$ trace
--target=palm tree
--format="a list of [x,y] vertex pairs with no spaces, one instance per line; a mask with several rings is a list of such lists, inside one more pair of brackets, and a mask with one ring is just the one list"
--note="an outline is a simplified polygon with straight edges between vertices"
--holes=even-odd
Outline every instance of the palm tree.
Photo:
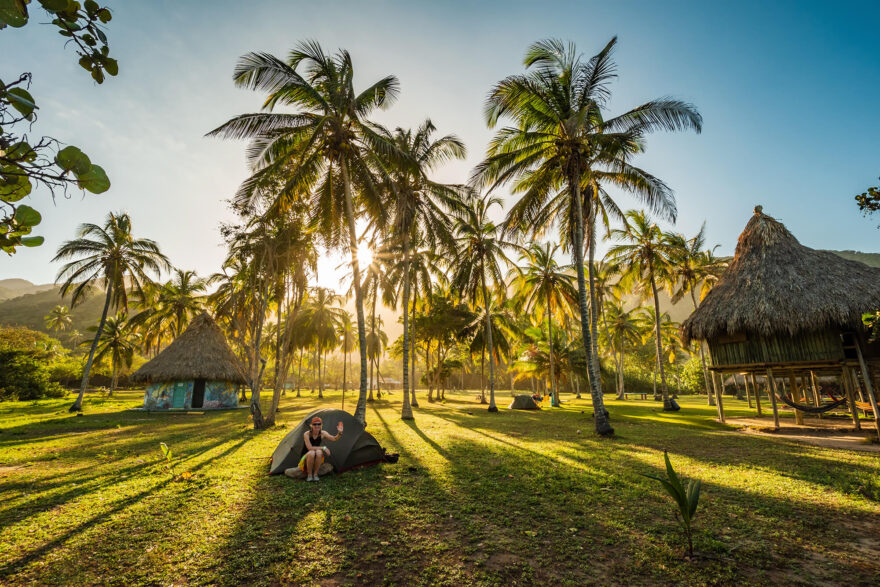
[[606,338],[609,346],[613,350],[618,379],[618,386],[617,399],[625,399],[624,374],[624,362],[626,351],[640,344],[642,334],[636,310],[625,310],[619,300],[609,300],[605,304],[604,313]]
[[341,321],[338,331],[339,337],[338,344],[339,348],[343,355],[343,379],[342,402],[342,409],[344,409],[345,394],[347,390],[347,364],[350,353],[356,349],[357,341],[352,326],[351,315],[346,311],[341,317]]
[[[95,360],[99,362],[108,356],[111,364],[111,382],[109,396],[115,391],[118,379],[118,373],[120,364],[129,369],[132,364],[137,345],[137,336],[133,333],[125,312],[121,312],[114,316],[108,317],[99,339]],[[98,327],[88,327],[89,331],[96,332]],[[89,344],[87,340],[82,344]]]
[[321,356],[334,348],[338,340],[338,331],[347,313],[340,307],[343,302],[343,297],[326,288],[317,287],[313,289],[303,310],[304,320],[313,336],[313,340],[316,348],[317,366],[318,394],[319,398],[323,398],[323,383],[321,367]]
[[183,332],[191,319],[204,309],[205,301],[203,295],[206,290],[207,283],[205,279],[199,278],[195,272],[188,270],[174,269],[172,279],[162,285],[159,291],[158,300],[159,304],[157,310],[158,315],[167,317],[170,326],[172,337],[177,337]]
[[605,436],[613,433],[605,408],[594,354],[588,304],[589,298],[584,271],[585,226],[592,226],[596,217],[595,202],[604,183],[615,184],[642,198],[655,210],[674,213],[674,200],[665,184],[629,163],[629,159],[643,148],[645,135],[655,130],[701,129],[701,117],[691,105],[671,99],[652,100],[620,116],[605,118],[603,111],[610,96],[609,84],[615,76],[611,53],[616,43],[615,37],[596,55],[584,63],[574,45],[555,40],[538,41],[527,50],[524,62],[527,74],[509,76],[495,85],[487,99],[486,114],[488,124],[493,127],[503,118],[511,118],[517,125],[501,128],[493,139],[485,159],[476,169],[473,180],[478,185],[514,183],[514,192],[524,194],[508,215],[508,226],[515,231],[532,232],[558,220],[570,228],[571,247],[577,275],[581,326],[597,432]]
[[[515,276],[510,286],[516,292],[515,306],[531,315],[535,313],[546,318],[549,340],[553,341],[553,314],[564,316],[577,298],[577,294],[573,284],[574,277],[569,273],[570,267],[558,265],[554,257],[559,247],[548,243],[541,245],[535,243],[520,256],[520,265],[514,268]],[[554,368],[553,345],[548,345],[552,405],[559,407],[559,399]]]
[[75,259],[64,265],[58,274],[56,281],[64,279],[61,289],[62,296],[71,293],[71,307],[75,307],[97,286],[103,287],[106,293],[104,307],[89,352],[78,396],[70,408],[70,412],[81,412],[83,399],[95,354],[111,305],[118,309],[128,310],[128,289],[142,293],[145,285],[151,281],[150,274],[158,275],[162,269],[170,269],[170,264],[154,241],[147,239],[137,239],[133,237],[130,217],[125,213],[109,213],[103,227],[89,223],[82,224],[78,229],[77,238],[61,244],[53,261]]
[[366,343],[368,347],[367,351],[371,364],[371,380],[372,378],[372,369],[375,365],[376,373],[376,380],[377,398],[381,398],[381,388],[380,381],[381,377],[380,368],[380,359],[388,343],[388,335],[382,328],[384,324],[381,316],[374,316],[371,322],[371,327],[367,335]]
[[395,166],[390,173],[393,189],[393,217],[391,237],[400,243],[402,260],[403,359],[402,366],[403,403],[400,417],[405,420],[413,419],[409,390],[409,352],[411,335],[409,321],[409,311],[412,283],[411,258],[418,243],[424,242],[435,249],[438,240],[449,244],[451,240],[451,224],[449,220],[449,211],[460,206],[460,193],[455,187],[433,182],[427,175],[438,165],[452,159],[463,159],[466,154],[466,147],[455,135],[448,135],[432,141],[432,135],[436,129],[430,120],[426,120],[414,131],[397,128],[393,134],[386,137],[405,157],[404,164]]
[[[375,109],[389,106],[397,96],[399,83],[395,76],[387,76],[358,93],[353,88],[354,69],[350,55],[345,49],[328,56],[317,42],[299,43],[290,53],[286,62],[266,53],[249,53],[239,60],[233,76],[236,85],[269,92],[265,105],[268,112],[239,115],[208,134],[227,138],[252,140],[248,152],[253,174],[241,186],[235,200],[244,207],[260,197],[261,188],[268,180],[283,178],[284,186],[270,208],[277,210],[290,206],[291,200],[311,197],[316,228],[329,246],[349,248],[355,293],[361,368],[360,391],[355,417],[365,424],[367,388],[366,332],[363,301],[360,289],[361,279],[357,255],[358,243],[356,220],[364,212],[379,226],[385,226],[387,219],[383,190],[379,189],[374,154],[394,155],[396,150],[367,118]],[[296,113],[280,113],[273,111],[278,104],[297,108]],[[296,71],[302,64],[304,72]]]
[[47,328],[51,329],[57,332],[64,331],[70,328],[72,324],[72,320],[69,309],[63,305],[56,305],[44,318],[44,322]]
[[663,362],[661,358],[662,352],[661,323],[659,306],[658,287],[670,283],[671,267],[676,249],[656,223],[650,221],[643,211],[634,211],[627,212],[627,229],[614,229],[611,236],[619,242],[611,247],[607,254],[608,262],[617,267],[621,275],[621,287],[632,285],[639,289],[644,297],[650,294],[653,298],[655,329],[656,358],[661,381],[661,389],[665,411],[676,411],[679,407],[669,398]]
[[451,289],[470,301],[474,307],[481,305],[484,311],[486,339],[489,356],[490,401],[488,411],[497,413],[494,394],[495,387],[494,376],[494,355],[492,326],[488,309],[491,303],[489,284],[496,296],[503,297],[505,293],[505,283],[499,262],[511,263],[504,251],[505,247],[516,248],[514,244],[503,240],[501,228],[489,219],[489,211],[494,204],[502,205],[501,199],[493,197],[472,195],[467,202],[467,206],[456,223],[455,231],[456,249],[450,265],[453,271],[450,281]]

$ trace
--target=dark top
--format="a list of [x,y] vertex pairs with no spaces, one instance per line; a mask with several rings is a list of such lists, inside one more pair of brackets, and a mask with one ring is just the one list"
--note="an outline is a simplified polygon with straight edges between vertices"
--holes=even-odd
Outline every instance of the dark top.
[[[309,439],[311,443],[312,447],[322,446],[323,441],[323,432],[319,434],[318,438],[313,437],[309,431]],[[301,456],[306,454],[308,452],[308,448],[304,441]]]

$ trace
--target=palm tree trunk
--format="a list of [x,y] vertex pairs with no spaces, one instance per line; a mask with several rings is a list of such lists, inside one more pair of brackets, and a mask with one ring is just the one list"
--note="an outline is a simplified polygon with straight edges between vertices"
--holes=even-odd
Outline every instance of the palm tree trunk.
[[482,275],[482,285],[483,297],[485,308],[485,321],[489,359],[489,392],[490,397],[489,402],[488,412],[499,412],[495,403],[494,358],[494,351],[493,336],[489,303],[488,292],[485,279],[485,266]]
[[89,377],[95,354],[101,334],[105,325],[108,312],[110,306],[113,284],[108,284],[104,307],[95,336],[91,345],[87,361],[84,370],[80,391],[75,401],[69,409],[69,412],[82,412],[82,405],[85,391],[88,385]]
[[343,375],[342,398],[342,405],[340,408],[344,410],[344,406],[345,396],[347,389],[347,358],[348,354],[345,349],[345,345],[347,341],[347,333],[343,341]]
[[406,420],[413,420],[413,414],[410,401],[409,382],[409,350],[410,346],[409,319],[410,275],[409,258],[408,260],[409,252],[408,249],[406,253],[407,257],[404,272],[403,300],[402,304],[403,312],[403,360],[402,371],[403,402],[401,413],[401,419]]
[[348,224],[350,253],[351,255],[357,319],[360,360],[360,386],[358,400],[354,416],[362,425],[366,425],[367,377],[367,365],[365,321],[361,287],[359,265],[357,255],[358,246],[350,179],[346,159],[341,160],[341,169],[343,177],[346,219]]
[[112,397],[117,385],[118,367],[118,362],[116,358],[112,358],[112,369],[111,382],[110,389],[108,394],[108,398]]
[[548,335],[549,365],[551,384],[551,407],[559,407],[559,398],[555,375],[553,348],[552,312],[550,308],[550,303],[548,298],[547,303],[547,315]]
[[318,398],[323,400],[323,384],[321,366],[321,351],[319,346],[316,353],[317,357],[317,368],[318,390]]
[[592,345],[587,302],[587,286],[584,274],[583,244],[584,236],[584,219],[578,175],[573,175],[569,180],[570,192],[575,203],[576,211],[575,243],[573,247],[578,284],[580,319],[581,323],[583,343],[586,355],[588,381],[590,385],[596,431],[601,435],[611,435],[614,431],[609,422],[608,413],[604,405],[601,384],[592,359]]
[[484,343],[481,353],[481,362],[480,381],[481,389],[480,400],[481,404],[486,404],[485,395],[485,356],[486,352]]
[[301,382],[302,364],[304,351],[304,347],[300,349],[299,360],[297,375],[297,381],[296,396],[297,398],[301,397]]
[[[413,299],[412,304],[412,319],[410,323],[410,328],[412,331],[409,338],[409,350],[411,357],[411,376],[410,380],[411,390],[411,407],[419,407],[416,395],[416,387],[415,368],[417,355],[415,349],[415,322],[414,324],[416,313],[416,295],[412,295]],[[406,349],[404,349],[404,353],[406,353]]]
[[[705,387],[708,399],[708,405],[712,406],[715,402],[714,397],[709,388],[709,378],[703,346],[703,341],[698,341],[698,347],[703,371]],[[691,287],[691,296],[695,311],[698,307],[693,287]]]
[[659,307],[658,291],[656,285],[653,272],[653,267],[650,267],[650,278],[655,310],[655,333],[657,364],[661,382],[661,391],[663,402],[663,411],[676,411],[676,408],[670,400],[667,387],[665,372],[662,361],[661,334],[660,322],[661,318]]
[[425,356],[426,370],[425,374],[426,382],[428,386],[428,402],[434,402],[433,394],[434,387],[433,378],[431,374],[431,365],[430,342],[426,340]]
[[266,302],[265,297],[261,303],[259,312],[254,345],[255,367],[259,367],[256,377],[252,379],[251,388],[251,396],[250,409],[252,416],[255,430],[265,429],[266,423],[262,414],[260,403],[261,383],[265,362],[260,359],[260,348],[262,340],[263,322],[266,310]]
[[590,322],[592,351],[593,349],[592,359],[594,363],[594,370],[599,375],[601,385],[601,371],[598,348],[597,323],[598,325],[598,301],[595,289],[595,265],[594,261],[595,247],[595,215],[590,213],[590,232],[588,242],[588,271],[590,299]]

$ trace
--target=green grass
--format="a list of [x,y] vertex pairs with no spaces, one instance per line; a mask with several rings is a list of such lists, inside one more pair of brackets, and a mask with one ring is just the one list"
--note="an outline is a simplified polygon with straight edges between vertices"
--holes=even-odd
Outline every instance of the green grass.
[[[69,416],[66,400],[0,404],[0,584],[83,584],[510,584],[781,583],[876,584],[880,579],[880,461],[876,454],[808,446],[782,438],[739,434],[713,420],[715,410],[694,399],[683,399],[681,413],[665,414],[654,401],[609,402],[617,437],[603,440],[593,435],[588,400],[571,400],[562,409],[488,414],[470,394],[454,395],[445,405],[423,402],[413,423],[399,420],[399,393],[368,408],[368,429],[389,451],[401,453],[400,462],[350,472],[311,484],[266,475],[268,456],[288,430],[318,405],[339,407],[339,395],[331,392],[323,405],[311,397],[284,400],[278,428],[260,432],[250,430],[247,411],[179,414],[148,414],[126,410],[140,403],[138,392],[124,392],[115,400],[86,399],[86,416]],[[684,560],[685,541],[674,519],[672,504],[657,483],[638,474],[661,472],[664,448],[681,474],[703,480],[703,494],[695,522],[696,561]],[[174,453],[176,478],[163,465],[159,442],[166,442]],[[742,402],[725,400],[727,415],[748,414]]]

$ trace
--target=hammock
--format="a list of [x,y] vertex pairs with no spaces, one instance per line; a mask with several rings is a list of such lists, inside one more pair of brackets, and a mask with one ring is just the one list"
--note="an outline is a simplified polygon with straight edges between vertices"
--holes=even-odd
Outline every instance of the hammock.
[[868,412],[873,412],[873,408],[871,404],[866,402],[864,402],[856,401],[855,403],[857,408]]
[[815,407],[797,403],[787,398],[776,393],[775,397],[790,407],[806,413],[817,414],[826,412],[845,404],[848,400],[844,399],[837,400],[819,407]]

